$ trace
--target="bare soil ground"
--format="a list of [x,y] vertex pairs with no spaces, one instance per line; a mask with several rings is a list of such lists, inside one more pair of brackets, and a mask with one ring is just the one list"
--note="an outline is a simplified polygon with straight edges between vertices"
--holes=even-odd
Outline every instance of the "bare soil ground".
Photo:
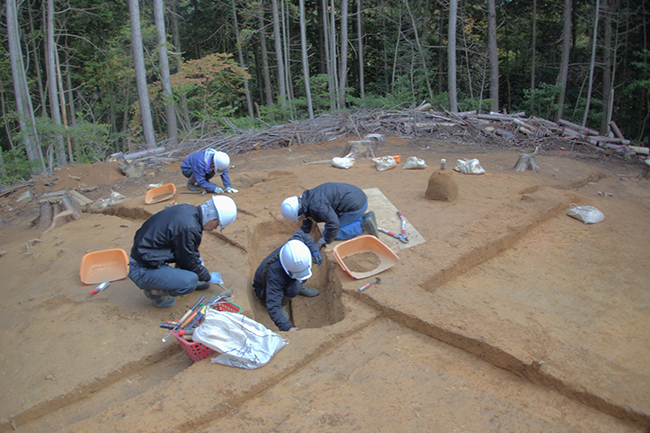
[[[286,197],[331,180],[379,189],[427,241],[409,248],[394,248],[400,262],[380,275],[382,281],[361,292],[357,289],[376,278],[355,280],[341,270],[330,248],[325,250],[325,263],[315,267],[310,284],[323,292],[316,298],[298,298],[292,302],[293,315],[300,332],[281,334],[290,341],[266,366],[252,372],[188,359],[176,341],[160,342],[166,333],[158,323],[179,318],[201,295],[197,292],[178,299],[176,308],[157,310],[129,279],[112,282],[106,290],[93,296],[79,278],[80,259],[88,252],[118,247],[130,252],[134,233],[145,219],[169,203],[143,204],[149,184],[175,183],[177,203],[202,204],[209,196],[188,194],[177,161],[138,179],[125,179],[115,163],[65,167],[32,187],[32,193],[75,188],[95,201],[117,191],[129,198],[101,214],[84,213],[81,219],[44,233],[31,228],[28,222],[39,214],[37,201],[18,203],[22,190],[1,198],[0,319],[3,346],[0,355],[0,432],[198,432],[303,431],[650,432],[650,271],[647,260],[650,237],[650,182],[637,177],[640,167],[568,152],[538,155],[539,173],[512,170],[520,152],[424,139],[412,140],[390,138],[377,144],[380,155],[402,155],[399,167],[379,173],[371,161],[361,159],[349,170],[334,169],[328,161],[337,156],[345,141],[251,153],[233,158],[230,173],[240,214],[221,234],[205,234],[200,250],[209,270],[219,272],[243,313],[277,331],[250,292],[251,277],[260,261],[299,228],[281,218],[278,205]],[[479,158],[486,175],[451,174],[460,195],[452,202],[433,201],[424,196],[430,176],[438,170],[443,157],[449,171],[460,158]],[[571,204],[595,206],[605,214],[605,221],[589,226],[565,215]],[[424,170],[401,170],[407,156],[418,156],[429,165]]]

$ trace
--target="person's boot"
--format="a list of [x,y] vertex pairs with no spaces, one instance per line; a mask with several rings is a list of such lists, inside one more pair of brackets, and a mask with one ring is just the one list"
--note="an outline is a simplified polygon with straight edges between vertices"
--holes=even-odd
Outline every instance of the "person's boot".
[[378,233],[375,215],[373,211],[370,211],[365,214],[362,219],[361,223],[361,227],[364,232],[372,235],[378,238]]
[[299,295],[307,297],[314,297],[319,295],[320,291],[316,289],[306,287],[303,283],[300,290]]
[[208,281],[198,281],[197,284],[195,291],[201,291],[206,290],[209,288],[210,288],[211,283]]
[[194,176],[193,174],[188,178],[187,187],[190,191],[196,192],[200,192],[202,190],[201,189],[197,184],[196,186],[196,181]]
[[168,292],[164,291],[152,290],[154,291],[148,290],[144,290],[145,296],[153,301],[154,305],[159,308],[168,308],[172,307],[176,305],[176,301],[172,297],[168,295]]

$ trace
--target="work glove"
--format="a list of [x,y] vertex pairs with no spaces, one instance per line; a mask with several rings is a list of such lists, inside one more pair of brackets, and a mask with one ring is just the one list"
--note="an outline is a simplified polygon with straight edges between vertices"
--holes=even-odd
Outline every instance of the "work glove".
[[211,272],[210,275],[211,277],[209,281],[212,284],[222,284],[224,283],[222,279],[220,274],[216,272]]
[[203,259],[201,257],[200,260],[201,265],[205,267],[205,264]]
[[326,242],[324,238],[320,238],[320,240],[318,242],[318,248],[319,250],[323,248],[326,244]]
[[220,187],[216,187],[215,185],[214,193],[217,194],[221,194],[225,191]]
[[312,253],[313,260],[317,265],[321,265],[323,261],[323,257],[321,253],[318,251]]
[[226,193],[233,193],[233,194],[238,192],[238,190],[230,187],[227,187],[225,190]]

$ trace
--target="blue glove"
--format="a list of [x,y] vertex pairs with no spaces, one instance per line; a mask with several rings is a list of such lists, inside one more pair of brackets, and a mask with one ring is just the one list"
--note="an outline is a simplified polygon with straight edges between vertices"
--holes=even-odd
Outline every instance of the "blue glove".
[[318,252],[313,252],[312,255],[314,261],[317,265],[321,265],[323,261],[323,257],[321,253],[317,251]]
[[211,277],[209,281],[212,284],[222,284],[224,283],[219,273],[215,272],[211,272],[210,275]]
[[225,189],[225,192],[228,193],[237,193],[238,191],[239,190],[229,187]]
[[326,242],[324,238],[320,238],[320,240],[318,242],[318,246],[319,250],[323,248],[326,244]]
[[222,194],[224,192],[222,188],[220,187],[215,187],[214,193],[217,194]]

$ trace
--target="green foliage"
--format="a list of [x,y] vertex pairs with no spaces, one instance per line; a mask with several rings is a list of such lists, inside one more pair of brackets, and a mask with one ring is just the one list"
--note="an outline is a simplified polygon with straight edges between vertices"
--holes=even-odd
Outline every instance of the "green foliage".
[[546,83],[540,83],[538,87],[533,92],[529,89],[524,90],[524,99],[518,107],[518,111],[524,111],[528,114],[544,118],[549,118],[551,114],[557,110],[556,98],[560,91],[560,86]]
[[33,167],[38,166],[38,161],[29,161],[23,147],[21,147],[2,152],[4,164],[4,170],[6,174],[6,178],[1,179],[4,184],[13,184],[21,180],[29,179],[31,176]]
[[[250,79],[250,75],[234,61],[231,54],[216,53],[197,60],[191,60],[184,63],[182,70],[171,77],[172,85],[177,94],[186,93],[188,108],[193,121],[198,121],[231,116],[245,100],[245,91],[242,84],[245,79]],[[158,89],[160,85],[156,83],[151,85]]]
[[75,127],[69,127],[68,132],[74,145],[76,163],[91,163],[96,161],[96,159],[103,160],[112,152],[111,143],[115,141],[115,137],[110,132],[110,125],[90,123],[84,120],[79,120]]

